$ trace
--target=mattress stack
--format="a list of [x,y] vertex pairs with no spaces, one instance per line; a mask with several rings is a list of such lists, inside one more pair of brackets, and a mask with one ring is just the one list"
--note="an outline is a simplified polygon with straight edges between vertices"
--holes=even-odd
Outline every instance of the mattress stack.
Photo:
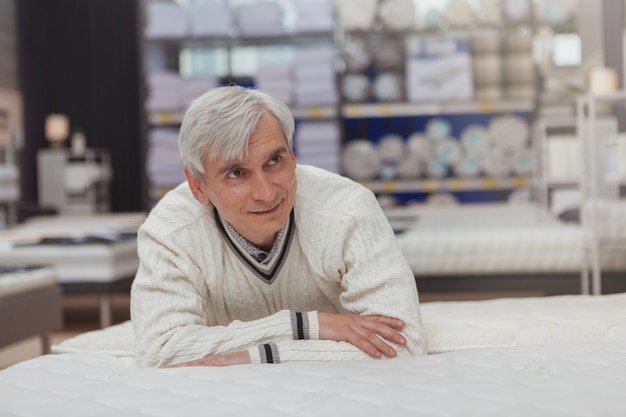
[[48,265],[54,267],[57,281],[61,283],[107,283],[134,276],[138,266],[136,232],[145,217],[145,213],[119,213],[109,214],[58,216],[43,216],[31,218],[14,228],[0,233],[0,241],[5,242],[0,248],[0,264],[18,264],[31,266]]

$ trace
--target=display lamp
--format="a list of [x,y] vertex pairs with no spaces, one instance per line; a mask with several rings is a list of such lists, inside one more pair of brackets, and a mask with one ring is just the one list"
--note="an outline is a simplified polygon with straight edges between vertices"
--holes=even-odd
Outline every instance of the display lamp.
[[68,140],[69,132],[69,119],[66,115],[57,113],[47,115],[45,123],[45,137],[50,142],[52,147],[61,147],[64,141]]

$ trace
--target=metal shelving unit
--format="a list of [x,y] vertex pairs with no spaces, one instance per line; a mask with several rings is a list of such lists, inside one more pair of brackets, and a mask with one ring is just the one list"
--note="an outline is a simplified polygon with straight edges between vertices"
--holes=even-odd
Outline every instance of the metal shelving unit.
[[620,133],[616,110],[623,110],[626,103],[626,91],[620,91],[615,93],[600,95],[586,94],[577,100],[577,127],[583,158],[581,185],[583,198],[581,219],[584,230],[584,264],[581,280],[583,292],[598,295],[602,293],[602,255],[608,251],[623,251],[626,255],[626,237],[613,234],[614,226],[607,217],[609,205],[622,205],[626,211],[626,200],[622,194],[623,179],[615,176],[607,159],[616,155],[610,153],[617,142]]
[[533,125],[534,132],[531,145],[535,162],[532,178],[532,188],[534,196],[541,210],[549,210],[551,206],[551,188],[564,188],[579,187],[579,178],[563,179],[556,181],[550,177],[550,169],[548,157],[548,143],[555,133],[569,132],[576,141],[576,117],[566,117],[538,118]]
[[502,190],[526,188],[530,183],[529,178],[517,176],[518,177],[506,178],[502,179],[498,178],[483,178],[469,179],[457,178],[412,180],[392,180],[370,181],[361,181],[361,183],[376,193],[417,192],[456,191],[483,190]]

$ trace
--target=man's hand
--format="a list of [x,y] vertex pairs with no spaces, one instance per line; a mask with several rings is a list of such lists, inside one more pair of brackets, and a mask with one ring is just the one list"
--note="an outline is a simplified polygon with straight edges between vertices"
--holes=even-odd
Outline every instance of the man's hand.
[[208,355],[204,358],[192,361],[166,366],[166,368],[184,367],[193,366],[226,366],[240,364],[247,364],[252,363],[248,351],[243,351],[241,352],[237,352],[221,354]]
[[398,332],[404,327],[404,322],[398,319],[382,316],[362,316],[351,314],[340,314],[318,313],[319,326],[320,326],[319,336],[321,340],[345,341],[352,344],[373,358],[379,358],[383,355],[390,357],[395,357],[398,353],[386,341],[401,345],[406,345],[406,338]]

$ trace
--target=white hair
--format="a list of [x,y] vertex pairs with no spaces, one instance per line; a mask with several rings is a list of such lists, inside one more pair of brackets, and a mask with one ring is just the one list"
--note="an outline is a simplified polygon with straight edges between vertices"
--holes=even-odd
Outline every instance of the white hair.
[[268,112],[276,118],[290,148],[293,148],[293,136],[295,125],[293,115],[287,106],[267,93],[257,89],[246,88],[239,86],[226,86],[213,89],[194,100],[184,114],[179,134],[179,150],[182,161],[189,173],[204,183],[205,179],[204,161],[213,161],[219,157],[225,160],[241,158],[247,154],[249,137],[263,114]]

